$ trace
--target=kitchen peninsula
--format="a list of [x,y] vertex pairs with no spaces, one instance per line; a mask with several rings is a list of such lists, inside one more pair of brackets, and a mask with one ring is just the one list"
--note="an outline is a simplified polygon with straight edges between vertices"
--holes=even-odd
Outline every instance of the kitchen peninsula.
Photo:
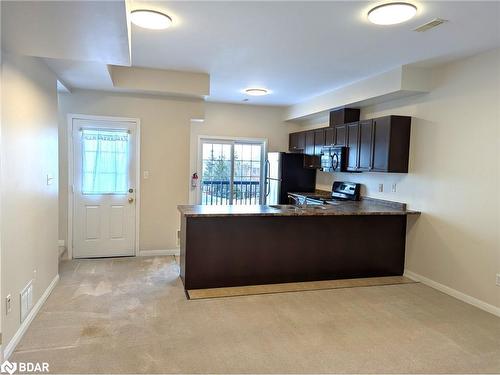
[[327,207],[321,206],[298,207],[289,205],[262,206],[217,206],[183,205],[178,207],[181,214],[181,250],[180,254],[181,276],[185,290],[278,283],[403,275],[404,265],[407,215],[419,213],[407,210],[404,204],[365,198],[358,201],[338,202]]

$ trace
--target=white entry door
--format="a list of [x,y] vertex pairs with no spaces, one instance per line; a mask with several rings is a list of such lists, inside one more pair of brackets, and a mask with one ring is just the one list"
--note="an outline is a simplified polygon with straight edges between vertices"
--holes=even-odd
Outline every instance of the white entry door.
[[80,258],[123,256],[135,255],[136,197],[136,168],[137,126],[136,122],[80,119],[74,118],[72,122],[73,156],[73,218],[72,223],[73,257]]

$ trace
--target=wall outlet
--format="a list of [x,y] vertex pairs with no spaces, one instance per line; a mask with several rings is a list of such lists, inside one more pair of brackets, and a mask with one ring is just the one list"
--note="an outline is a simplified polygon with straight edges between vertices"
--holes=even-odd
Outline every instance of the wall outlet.
[[384,186],[381,182],[378,186],[378,190],[379,192],[383,192],[384,190]]
[[144,171],[143,174],[143,178],[145,179],[149,179],[149,171]]
[[6,315],[10,313],[12,309],[12,303],[11,296],[10,294],[6,296]]
[[496,285],[499,286],[500,286],[500,273],[497,273],[496,276]]
[[391,187],[391,190],[394,194],[397,190],[397,184],[395,183],[393,183]]
[[31,310],[33,306],[33,285],[31,280],[21,292],[20,295],[20,317],[22,323],[26,318]]

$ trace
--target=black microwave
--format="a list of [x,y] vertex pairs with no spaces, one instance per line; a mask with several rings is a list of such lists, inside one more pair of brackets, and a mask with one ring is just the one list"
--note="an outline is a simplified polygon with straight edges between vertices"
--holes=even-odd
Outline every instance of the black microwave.
[[328,146],[323,148],[321,158],[321,166],[320,170],[327,172],[343,172],[347,171],[347,147],[343,146]]

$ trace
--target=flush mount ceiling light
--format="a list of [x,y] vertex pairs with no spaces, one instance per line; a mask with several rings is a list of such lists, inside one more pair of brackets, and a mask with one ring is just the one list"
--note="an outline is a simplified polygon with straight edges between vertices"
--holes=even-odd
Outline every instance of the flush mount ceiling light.
[[417,12],[417,7],[413,4],[401,2],[394,2],[380,5],[372,9],[368,12],[368,19],[373,23],[379,25],[391,25],[401,23],[407,21],[415,16]]
[[243,91],[248,95],[255,96],[262,96],[267,95],[269,94],[269,90],[262,88],[248,88]]
[[161,30],[170,27],[172,23],[172,19],[167,15],[163,13],[157,11],[149,10],[135,10],[131,12],[131,21],[136,25],[143,28],[155,30]]

